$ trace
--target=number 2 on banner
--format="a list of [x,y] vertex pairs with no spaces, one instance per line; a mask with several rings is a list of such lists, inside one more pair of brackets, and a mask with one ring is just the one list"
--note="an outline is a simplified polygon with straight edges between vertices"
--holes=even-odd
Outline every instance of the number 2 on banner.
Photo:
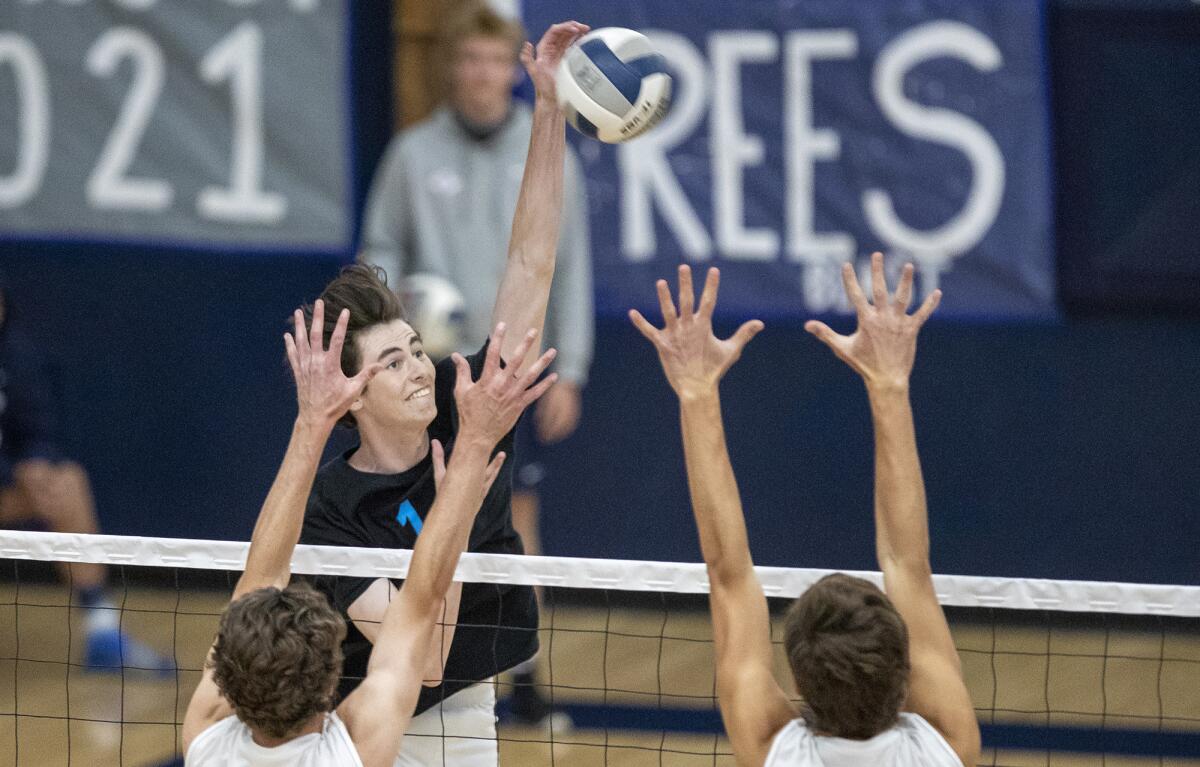
[[139,31],[129,28],[116,28],[103,35],[90,50],[87,60],[87,68],[94,76],[109,77],[114,76],[122,59],[129,58],[135,63],[133,81],[118,118],[98,162],[87,183],[87,199],[93,207],[104,209],[127,209],[157,212],[170,207],[174,194],[172,187],[164,180],[131,178],[126,175],[162,90],[165,77],[164,55],[154,41]]
[[200,65],[201,76],[207,82],[214,85],[230,79],[233,98],[233,144],[231,156],[231,187],[208,187],[202,190],[197,202],[198,212],[207,218],[245,223],[278,223],[286,216],[287,202],[283,195],[263,191],[262,35],[257,25],[244,22],[205,56]]

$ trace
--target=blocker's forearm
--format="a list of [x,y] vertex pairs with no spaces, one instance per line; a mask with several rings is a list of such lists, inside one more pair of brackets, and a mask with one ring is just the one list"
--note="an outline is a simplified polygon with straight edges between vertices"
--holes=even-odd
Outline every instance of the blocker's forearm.
[[238,582],[233,599],[256,589],[272,586],[284,588],[290,579],[290,562],[302,528],[305,508],[326,442],[332,429],[332,425],[319,424],[301,419],[297,419],[283,460],[274,482],[262,507],[253,532],[245,570]]
[[718,392],[714,389],[711,394],[702,397],[681,399],[681,419],[689,488],[703,556],[713,580],[725,582],[752,573],[753,567],[739,492],[727,449]]
[[875,515],[878,559],[881,567],[886,568],[891,564],[928,568],[930,550],[925,489],[917,449],[913,417],[907,386],[881,386],[868,389],[876,440],[875,463],[876,492],[875,497]]

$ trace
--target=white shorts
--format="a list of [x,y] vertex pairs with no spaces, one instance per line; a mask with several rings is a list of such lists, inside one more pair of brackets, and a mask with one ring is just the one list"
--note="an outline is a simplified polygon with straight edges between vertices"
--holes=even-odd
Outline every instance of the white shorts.
[[496,702],[494,680],[489,679],[462,690],[412,719],[402,743],[395,767],[498,767],[498,750],[495,709]]

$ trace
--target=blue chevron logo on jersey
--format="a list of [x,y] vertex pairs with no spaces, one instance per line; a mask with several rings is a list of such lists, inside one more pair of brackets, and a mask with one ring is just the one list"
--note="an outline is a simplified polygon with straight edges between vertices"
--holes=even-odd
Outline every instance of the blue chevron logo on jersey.
[[402,527],[410,523],[418,536],[422,529],[423,523],[417,511],[411,502],[406,499],[399,507],[396,519]]

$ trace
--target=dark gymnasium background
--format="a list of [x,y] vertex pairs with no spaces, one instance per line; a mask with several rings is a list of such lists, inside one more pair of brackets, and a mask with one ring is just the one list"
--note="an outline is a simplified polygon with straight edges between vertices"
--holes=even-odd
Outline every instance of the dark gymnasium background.
[[[932,513],[936,572],[1200,584],[1197,552],[1200,535],[1200,151],[1200,11],[1188,0],[1055,0],[1042,10],[1048,113],[1052,245],[1057,275],[1055,310],[1032,318],[974,317],[934,321],[925,333],[912,391]],[[279,342],[289,310],[312,297],[352,254],[351,248],[319,252],[35,241],[6,230],[0,211],[0,265],[14,300],[14,319],[43,342],[56,359],[66,435],[93,478],[106,533],[245,540],[286,442],[294,401]],[[869,503],[871,460],[868,413],[852,376],[801,328],[804,315],[766,317],[769,325],[725,384],[730,443],[749,514],[753,550],[759,564],[864,569],[872,565]],[[544,520],[546,554],[697,561],[699,552],[688,513],[674,405],[651,350],[614,310],[598,317],[596,357],[581,430],[553,454]],[[350,29],[354,202],[359,211],[371,173],[391,133],[390,4],[353,2]],[[529,1],[529,26],[574,9],[571,4]],[[594,238],[618,237],[592,222]],[[650,282],[629,286],[650,296]]]

